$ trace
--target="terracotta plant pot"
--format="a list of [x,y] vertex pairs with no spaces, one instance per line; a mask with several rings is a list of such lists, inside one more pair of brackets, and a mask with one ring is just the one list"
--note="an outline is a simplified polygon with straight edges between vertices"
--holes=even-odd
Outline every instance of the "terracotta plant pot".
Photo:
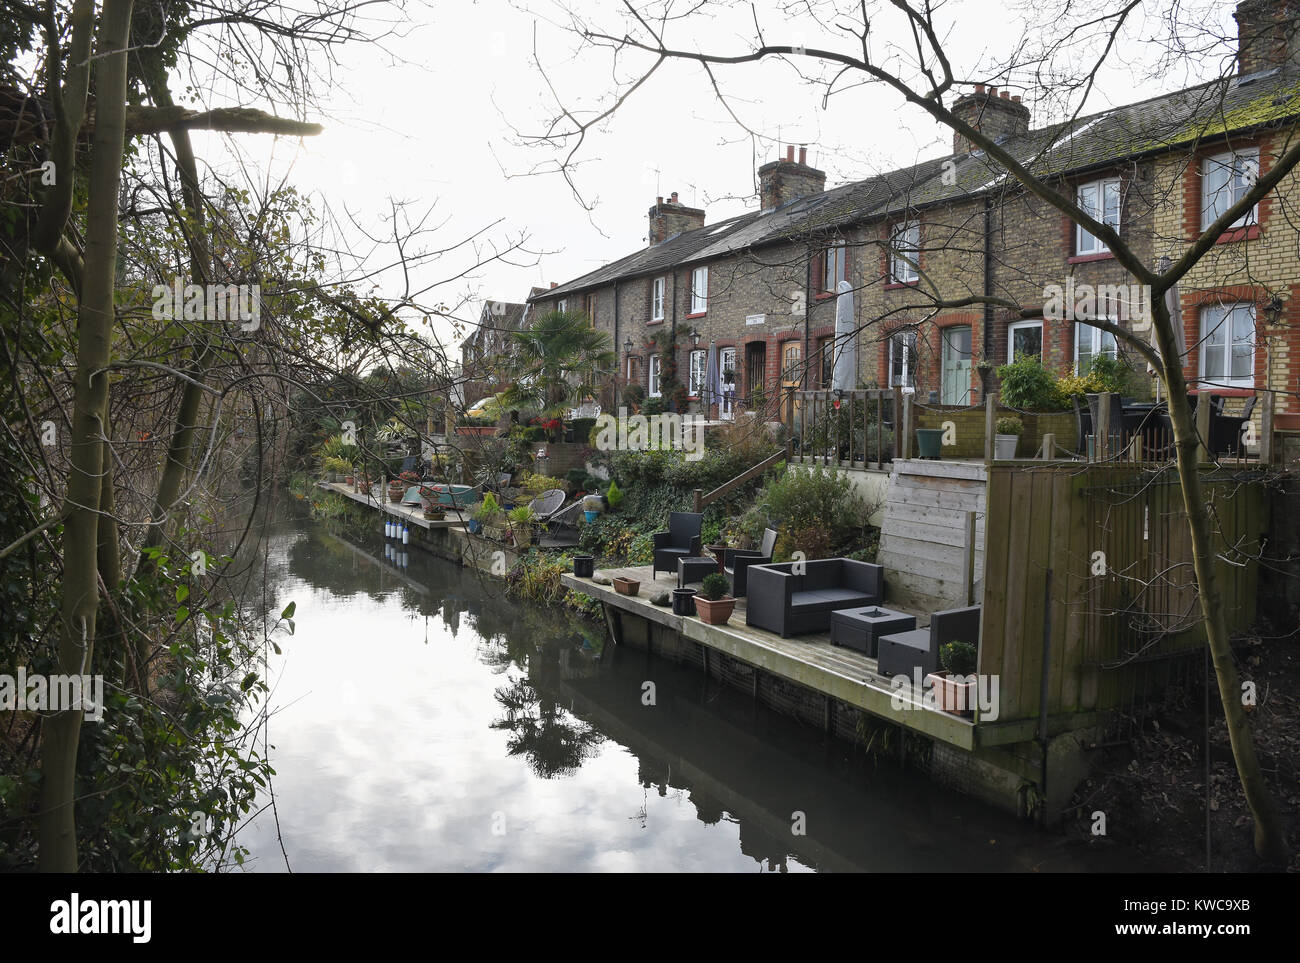
[[697,616],[708,625],[725,625],[730,619],[737,601],[734,597],[728,596],[718,600],[711,600],[699,595],[694,595]]
[[617,593],[629,596],[637,596],[639,592],[640,581],[624,577],[616,577],[611,580]]
[[364,481],[359,483],[358,488],[359,493],[368,495],[370,492],[370,483]]
[[355,487],[355,480],[353,476],[349,475],[345,477],[344,484],[350,487]]
[[935,694],[935,706],[940,710],[964,716],[972,716],[977,696],[975,676],[953,677],[947,670],[927,675],[926,679],[933,687]]

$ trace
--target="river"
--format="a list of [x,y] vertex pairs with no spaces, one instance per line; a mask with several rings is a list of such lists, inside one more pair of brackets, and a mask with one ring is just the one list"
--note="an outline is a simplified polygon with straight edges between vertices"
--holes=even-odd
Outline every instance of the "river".
[[1160,869],[1114,847],[1073,845],[889,762],[872,763],[854,749],[703,678],[699,670],[603,642],[604,628],[504,596],[501,585],[412,547],[401,557],[381,537],[344,539],[309,521],[276,527],[264,547],[267,611],[296,602],[296,633],[276,635],[283,654],[270,657],[269,731],[276,803],[241,825],[237,840],[249,849],[251,871],[914,871],[1070,871]]

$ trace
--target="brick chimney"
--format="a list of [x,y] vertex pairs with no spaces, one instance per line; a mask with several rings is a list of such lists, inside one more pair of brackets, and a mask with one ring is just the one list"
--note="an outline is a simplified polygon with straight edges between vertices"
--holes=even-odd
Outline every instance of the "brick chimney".
[[[995,86],[976,85],[973,93],[965,94],[957,100],[953,107],[953,114],[986,136],[996,140],[1009,136],[1026,133],[1029,129],[1030,111],[1022,102],[1019,96],[1012,96],[1004,89],[1000,94]],[[954,154],[969,154],[975,147],[962,135],[954,131],[953,138]]]
[[1300,3],[1295,0],[1244,0],[1236,6],[1234,17],[1238,25],[1238,72],[1243,75],[1300,62],[1300,45],[1295,44],[1295,34],[1300,22]]
[[654,246],[684,232],[704,226],[705,220],[705,210],[687,207],[680,203],[677,192],[673,192],[667,201],[662,197],[658,197],[655,205],[648,211],[649,223],[649,245]]
[[767,163],[758,169],[761,209],[767,212],[799,198],[822,193],[825,188],[826,175],[823,171],[810,167],[806,162],[807,148],[802,146],[799,150],[799,160],[795,160],[795,146],[788,146],[785,158]]

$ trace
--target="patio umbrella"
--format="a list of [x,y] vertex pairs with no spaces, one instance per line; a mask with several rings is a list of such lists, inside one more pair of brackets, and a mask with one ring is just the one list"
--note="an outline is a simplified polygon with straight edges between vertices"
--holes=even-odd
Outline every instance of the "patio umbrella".
[[833,356],[832,389],[838,391],[852,390],[856,387],[857,363],[857,342],[855,330],[853,293],[851,285],[846,281],[839,281],[836,305],[835,338],[833,345]]
[[707,418],[709,414],[709,406],[717,400],[719,393],[719,381],[717,351],[715,343],[711,341],[706,356],[706,365],[705,380],[703,388],[702,407]]

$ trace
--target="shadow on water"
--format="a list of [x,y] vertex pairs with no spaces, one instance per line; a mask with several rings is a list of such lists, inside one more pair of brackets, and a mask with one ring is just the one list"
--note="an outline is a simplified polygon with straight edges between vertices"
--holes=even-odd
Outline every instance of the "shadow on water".
[[[1072,845],[887,761],[874,764],[854,749],[704,678],[700,670],[604,643],[604,627],[505,596],[500,584],[410,547],[404,552],[379,538],[345,539],[306,523],[272,535],[267,560],[268,591],[274,605],[296,598],[299,629],[272,667],[276,788],[284,843],[293,869],[793,870],[1064,871],[1154,869],[1118,851]],[[284,868],[277,842],[265,819],[246,836],[260,869]],[[653,682],[654,705],[644,696]]]

